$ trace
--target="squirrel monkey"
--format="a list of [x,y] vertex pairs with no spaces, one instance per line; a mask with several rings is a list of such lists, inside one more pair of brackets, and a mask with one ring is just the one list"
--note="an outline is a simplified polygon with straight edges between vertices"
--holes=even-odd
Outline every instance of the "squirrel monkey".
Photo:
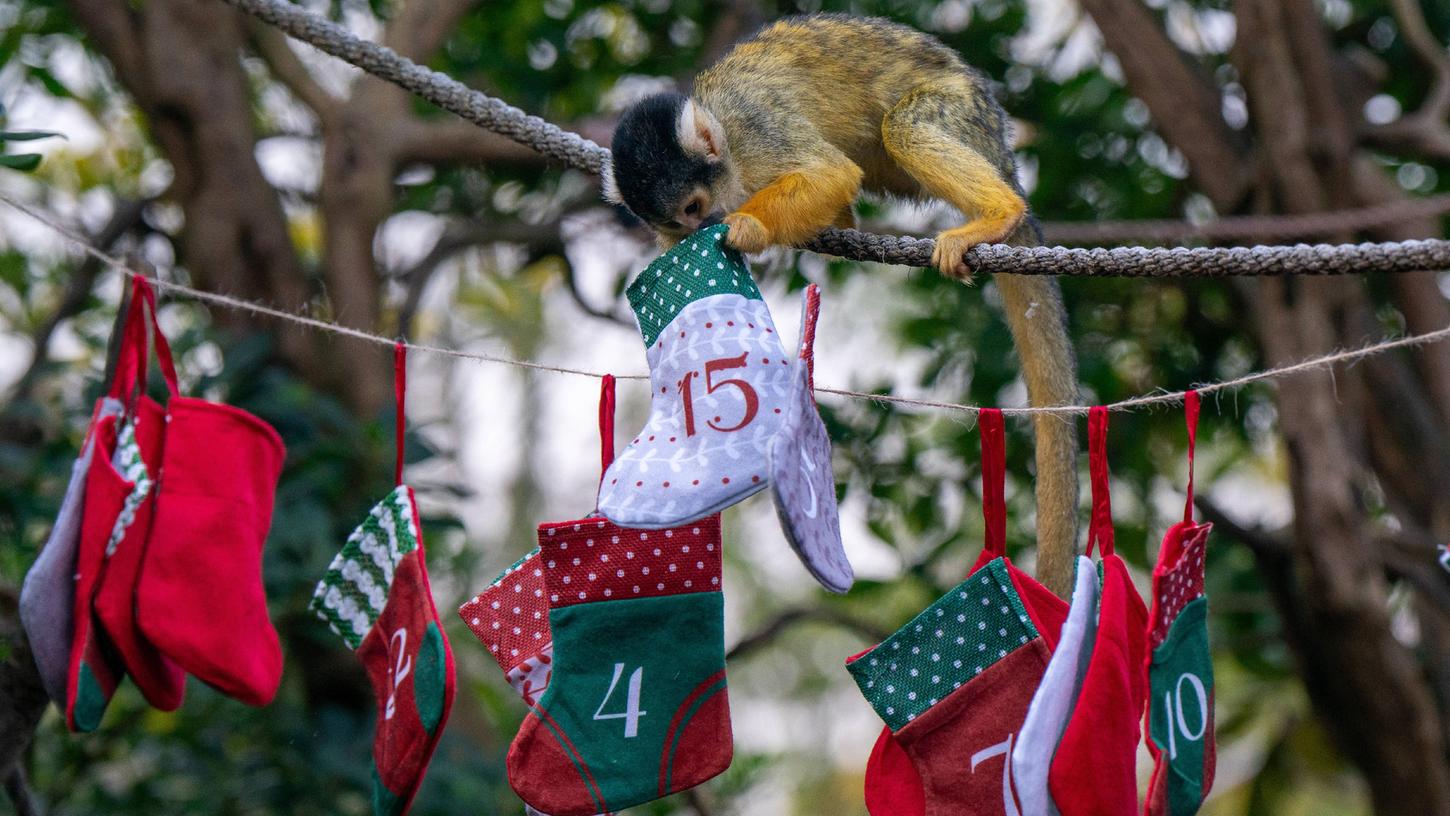
[[[933,262],[948,277],[970,279],[963,252],[979,242],[1037,245],[1041,239],[1017,180],[1004,114],[983,77],[936,38],[883,19],[824,14],[790,18],[772,24],[739,45],[696,79],[694,95],[662,94],[646,98],[624,113],[614,134],[612,167],[604,171],[605,198],[625,206],[655,229],[666,247],[721,216],[729,228],[726,243],[746,253],[803,242],[828,226],[854,227],[852,204],[862,191],[916,200],[939,198],[965,214],[966,223],[938,234]],[[996,276],[1033,405],[1073,404],[1077,396],[1075,357],[1066,333],[1065,314],[1056,280],[1044,276]],[[1060,595],[1068,592],[1076,533],[1076,430],[1070,417],[1036,416],[1039,572]]]

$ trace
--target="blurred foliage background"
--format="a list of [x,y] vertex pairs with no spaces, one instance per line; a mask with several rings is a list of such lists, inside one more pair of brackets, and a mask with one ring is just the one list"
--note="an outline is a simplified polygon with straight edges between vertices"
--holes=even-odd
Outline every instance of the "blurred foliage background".
[[[35,144],[45,160],[29,175],[0,169],[0,189],[60,213],[110,250],[162,275],[441,345],[628,372],[644,367],[620,292],[652,251],[635,223],[599,203],[594,181],[461,131],[446,115],[404,98],[400,121],[361,118],[374,85],[317,53],[270,37],[213,0],[174,2],[12,0],[0,6],[0,93],[14,129],[60,130],[68,139]],[[73,737],[50,711],[23,761],[34,797],[55,813],[365,814],[372,710],[364,675],[342,643],[305,609],[313,586],[349,531],[391,483],[392,424],[386,360],[343,343],[169,300],[162,311],[189,392],[226,400],[268,419],[289,448],[264,564],[268,598],[289,659],[279,699],[253,711],[192,681],[185,706],[173,715],[149,710],[131,685],[122,688],[98,733]],[[761,20],[819,9],[884,15],[935,33],[992,78],[1018,128],[1022,174],[1036,212],[1045,222],[1210,217],[1220,211],[1158,128],[1083,8],[1070,0],[608,0],[514,0],[456,7],[456,21],[422,57],[432,66],[536,114],[605,141],[613,113],[645,91],[680,85]],[[980,549],[978,435],[961,416],[824,398],[850,546],[864,576],[846,598],[818,592],[785,552],[768,504],[755,500],[727,517],[730,643],[749,641],[729,665],[738,743],[734,767],[699,790],[631,811],[652,814],[862,814],[861,775],[876,725],[842,668],[844,658],[904,621],[955,582]],[[593,383],[414,355],[409,473],[424,509],[436,598],[459,660],[459,700],[413,813],[521,813],[504,777],[503,756],[525,709],[452,610],[531,546],[533,525],[586,511],[593,480]],[[1363,773],[1316,717],[1260,560],[1239,533],[1270,536],[1293,524],[1289,476],[1274,390],[1255,387],[1207,404],[1199,445],[1201,490],[1235,525],[1211,539],[1207,577],[1218,692],[1219,780],[1205,814],[1363,814],[1373,809]],[[8,207],[0,226],[0,582],[18,585],[53,521],[100,379],[120,281]],[[776,253],[757,268],[782,328],[794,320],[794,294],[810,279],[825,287],[821,381],[979,404],[1020,404],[1025,394],[991,280],[966,288],[931,273]],[[1063,280],[1086,401],[1102,402],[1241,375],[1267,363],[1249,311],[1256,290],[1220,281]],[[182,27],[212,15],[231,37],[247,146],[291,242],[286,269],[256,254],[245,279],[207,261],[193,240],[204,213],[242,223],[198,190],[233,183],[237,208],[248,208],[246,179],[219,154],[183,167],[177,152],[208,125],[178,123],[165,95],[158,55],[128,61],[100,27],[104,12],[130,15],[139,32],[180,7]],[[1114,416],[1110,445],[1118,542],[1144,588],[1161,533],[1181,512],[1186,436],[1178,410]],[[1323,0],[1313,6],[1330,44],[1377,86],[1356,98],[1355,121],[1391,122],[1418,105],[1430,81],[1387,1]],[[1151,0],[1146,8],[1219,93],[1228,130],[1247,134],[1250,114],[1233,60],[1236,4],[1225,0]],[[1009,509],[1014,558],[1032,564],[1031,433],[1026,423],[1009,423]],[[1375,149],[1371,161],[1406,195],[1446,191],[1446,157]],[[306,5],[372,37],[410,5],[348,0]],[[868,200],[859,213],[872,228],[928,231],[950,213]],[[1421,608],[1399,578],[1385,600],[1397,643],[1421,654]],[[369,151],[414,129],[420,141],[380,162],[381,202],[346,186],[369,172]],[[1377,333],[1406,325],[1387,284],[1366,282]],[[1421,2],[1437,41],[1450,37],[1450,0]],[[642,419],[647,397],[625,383],[622,425]],[[354,139],[359,171],[333,168],[344,139]],[[372,207],[359,229],[351,256],[339,225]],[[372,292],[371,314],[338,298]],[[301,294],[265,277],[278,268],[297,281]],[[236,114],[219,94],[215,117]]]

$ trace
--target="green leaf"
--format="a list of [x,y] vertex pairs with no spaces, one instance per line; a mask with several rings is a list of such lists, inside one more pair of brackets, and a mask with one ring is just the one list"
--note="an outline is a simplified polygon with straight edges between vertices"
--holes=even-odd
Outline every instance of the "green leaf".
[[48,138],[57,137],[64,138],[63,134],[57,132],[41,131],[0,131],[0,141],[30,141]]
[[39,164],[42,157],[38,154],[17,154],[15,155],[0,155],[0,167],[18,170],[24,172],[33,171]]

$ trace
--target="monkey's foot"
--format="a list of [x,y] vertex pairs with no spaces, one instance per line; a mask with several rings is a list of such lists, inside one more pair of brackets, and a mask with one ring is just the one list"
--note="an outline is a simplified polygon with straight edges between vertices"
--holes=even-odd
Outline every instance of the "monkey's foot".
[[743,253],[755,253],[762,252],[772,244],[772,237],[768,228],[757,217],[744,213],[736,212],[725,216],[724,221],[728,228],[725,244]]
[[965,261],[965,253],[976,244],[1001,242],[1015,227],[1015,223],[1002,230],[1001,225],[976,221],[940,233],[936,238],[932,262],[944,276],[954,278],[972,284],[973,273]]

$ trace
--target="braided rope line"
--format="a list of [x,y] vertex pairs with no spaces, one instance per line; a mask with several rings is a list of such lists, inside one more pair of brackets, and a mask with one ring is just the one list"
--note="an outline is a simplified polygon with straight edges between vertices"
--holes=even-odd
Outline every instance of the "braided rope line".
[[[1320,275],[1418,271],[1450,268],[1450,240],[1424,240],[1377,244],[1260,246],[1248,248],[1113,248],[1012,247],[998,244],[973,246],[964,256],[969,268],[978,273],[1083,276],[1164,277],[1219,277],[1297,274]],[[322,51],[402,87],[444,109],[577,169],[600,175],[610,164],[608,149],[401,56],[386,46],[359,38],[337,24],[283,0],[223,0],[229,4]],[[883,235],[829,227],[801,248],[853,260],[930,267],[935,243],[932,239]]]
[[1147,219],[1089,222],[1045,222],[1041,225],[1048,242],[1074,245],[1097,245],[1144,241],[1155,243],[1168,243],[1189,240],[1231,241],[1253,239],[1298,239],[1356,232],[1417,219],[1437,218],[1450,212],[1450,192],[1354,208],[1296,215],[1258,215],[1226,216],[1199,223],[1170,219]]
[[[45,225],[90,256],[129,278],[144,277],[159,289],[205,302],[391,348],[398,340],[260,304],[151,277],[126,265],[123,261],[95,247],[86,237],[60,223],[55,217],[0,193],[0,201]],[[1268,381],[1349,362],[1401,348],[1413,347],[1450,339],[1450,326],[1435,331],[1385,340],[1352,349],[1311,358],[1293,364],[1252,373],[1230,380],[1193,386],[1202,396],[1232,390],[1257,382]],[[410,350],[546,372],[600,378],[607,373],[421,344],[403,343]],[[916,408],[945,410],[977,415],[981,406],[834,388],[816,385],[814,391],[849,398]],[[1106,404],[1108,411],[1125,412],[1152,406],[1182,404],[1184,393],[1159,391]],[[1092,406],[1074,405],[1001,409],[1004,416],[1054,415],[1069,416],[1087,415]],[[620,380],[649,380],[646,374],[613,375]]]

